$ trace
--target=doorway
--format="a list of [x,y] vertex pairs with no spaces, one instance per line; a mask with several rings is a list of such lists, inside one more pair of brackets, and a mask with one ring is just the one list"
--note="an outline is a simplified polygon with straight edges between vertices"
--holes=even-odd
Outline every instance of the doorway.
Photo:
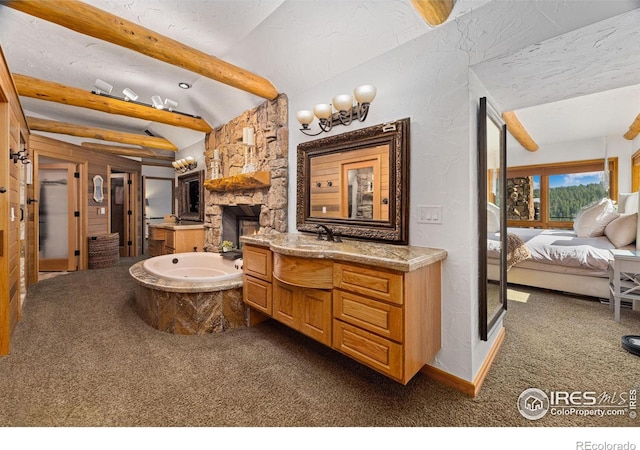
[[121,257],[134,256],[133,241],[135,223],[133,219],[133,207],[132,202],[134,198],[132,190],[132,185],[131,174],[123,172],[112,171],[110,178],[110,227],[111,233],[119,233],[119,253]]
[[78,269],[79,245],[78,247],[79,231],[78,180],[79,176],[76,163],[61,162],[41,162],[38,168],[39,190],[38,248],[39,268],[40,272],[59,272],[74,271]]

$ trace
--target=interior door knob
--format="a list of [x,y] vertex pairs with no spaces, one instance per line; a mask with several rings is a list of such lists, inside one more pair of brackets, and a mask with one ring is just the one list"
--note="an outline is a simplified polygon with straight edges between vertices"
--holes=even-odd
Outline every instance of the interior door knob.
[[30,203],[38,202],[38,200],[34,198],[28,198],[27,200],[27,204],[32,204]]
[[7,189],[3,186],[1,186],[0,189],[0,193],[6,193],[7,191]]

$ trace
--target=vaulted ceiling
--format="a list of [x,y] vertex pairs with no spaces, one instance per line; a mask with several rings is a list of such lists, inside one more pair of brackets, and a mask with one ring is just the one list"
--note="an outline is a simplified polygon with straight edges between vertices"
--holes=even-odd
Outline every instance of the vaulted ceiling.
[[[54,23],[53,15],[59,15],[59,23],[66,21],[64,8],[57,8],[42,19],[32,12],[19,11],[21,1],[3,1],[0,7],[0,42],[11,71],[15,74],[26,115],[33,117],[33,128],[51,132],[52,121],[91,130],[112,130],[168,142],[180,150],[203,140],[207,127],[218,127],[276,93],[295,95],[434,29],[420,16],[420,9],[409,0],[332,0],[314,1],[292,0],[128,0],[86,0],[85,4],[123,19],[114,25],[140,39],[140,27],[150,30],[150,41],[156,36],[169,39],[163,61],[142,48],[131,49],[135,44],[112,43],[104,30],[92,30],[92,22],[106,22],[90,15],[82,22],[71,20],[75,25]],[[138,95],[138,103],[151,104],[151,96],[177,101],[176,110],[187,115],[163,111],[90,94],[97,78],[114,86],[111,95],[122,98],[124,89],[129,88]],[[257,77],[259,88],[253,90],[219,81],[207,71],[208,57],[229,65],[224,71],[237,78]],[[633,1],[619,1],[597,11],[585,7],[584,20],[588,24],[635,8]],[[489,0],[456,0],[447,20],[452,20],[485,4]],[[110,144],[114,141],[58,134],[56,138],[76,143]],[[157,154],[170,153],[162,141],[144,141],[136,145],[155,149]],[[100,104],[96,110],[78,107],[84,101]],[[524,113],[520,118],[527,128],[527,121],[535,122]],[[57,95],[61,98],[45,102],[43,91],[49,97]],[[192,87],[184,91],[178,85],[182,81]],[[126,116],[121,108],[129,109]]]

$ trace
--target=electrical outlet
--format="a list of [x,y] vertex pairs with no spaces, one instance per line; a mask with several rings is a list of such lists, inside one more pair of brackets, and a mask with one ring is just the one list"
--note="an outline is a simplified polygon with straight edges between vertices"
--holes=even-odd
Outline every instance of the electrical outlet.
[[416,206],[416,217],[418,223],[441,224],[442,222],[442,207],[439,205],[432,205],[428,206]]

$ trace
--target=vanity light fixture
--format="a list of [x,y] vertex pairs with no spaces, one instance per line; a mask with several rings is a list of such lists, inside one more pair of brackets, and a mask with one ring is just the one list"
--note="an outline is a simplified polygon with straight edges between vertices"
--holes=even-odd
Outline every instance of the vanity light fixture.
[[172,162],[172,165],[176,171],[180,173],[184,173],[197,167],[197,161],[191,156],[186,156],[188,157]]
[[[313,111],[305,110],[301,110],[296,113],[297,120],[302,124],[301,132],[309,136],[316,136],[324,132],[329,132],[335,124],[349,126],[356,117],[361,123],[366,120],[370,105],[377,93],[376,87],[371,85],[361,85],[354,89],[353,96],[348,94],[342,94],[334,96],[332,100],[332,104],[318,104],[314,106]],[[311,133],[309,126],[314,119],[314,116],[318,118],[320,130],[316,133]],[[354,105],[354,97],[357,104]]]

